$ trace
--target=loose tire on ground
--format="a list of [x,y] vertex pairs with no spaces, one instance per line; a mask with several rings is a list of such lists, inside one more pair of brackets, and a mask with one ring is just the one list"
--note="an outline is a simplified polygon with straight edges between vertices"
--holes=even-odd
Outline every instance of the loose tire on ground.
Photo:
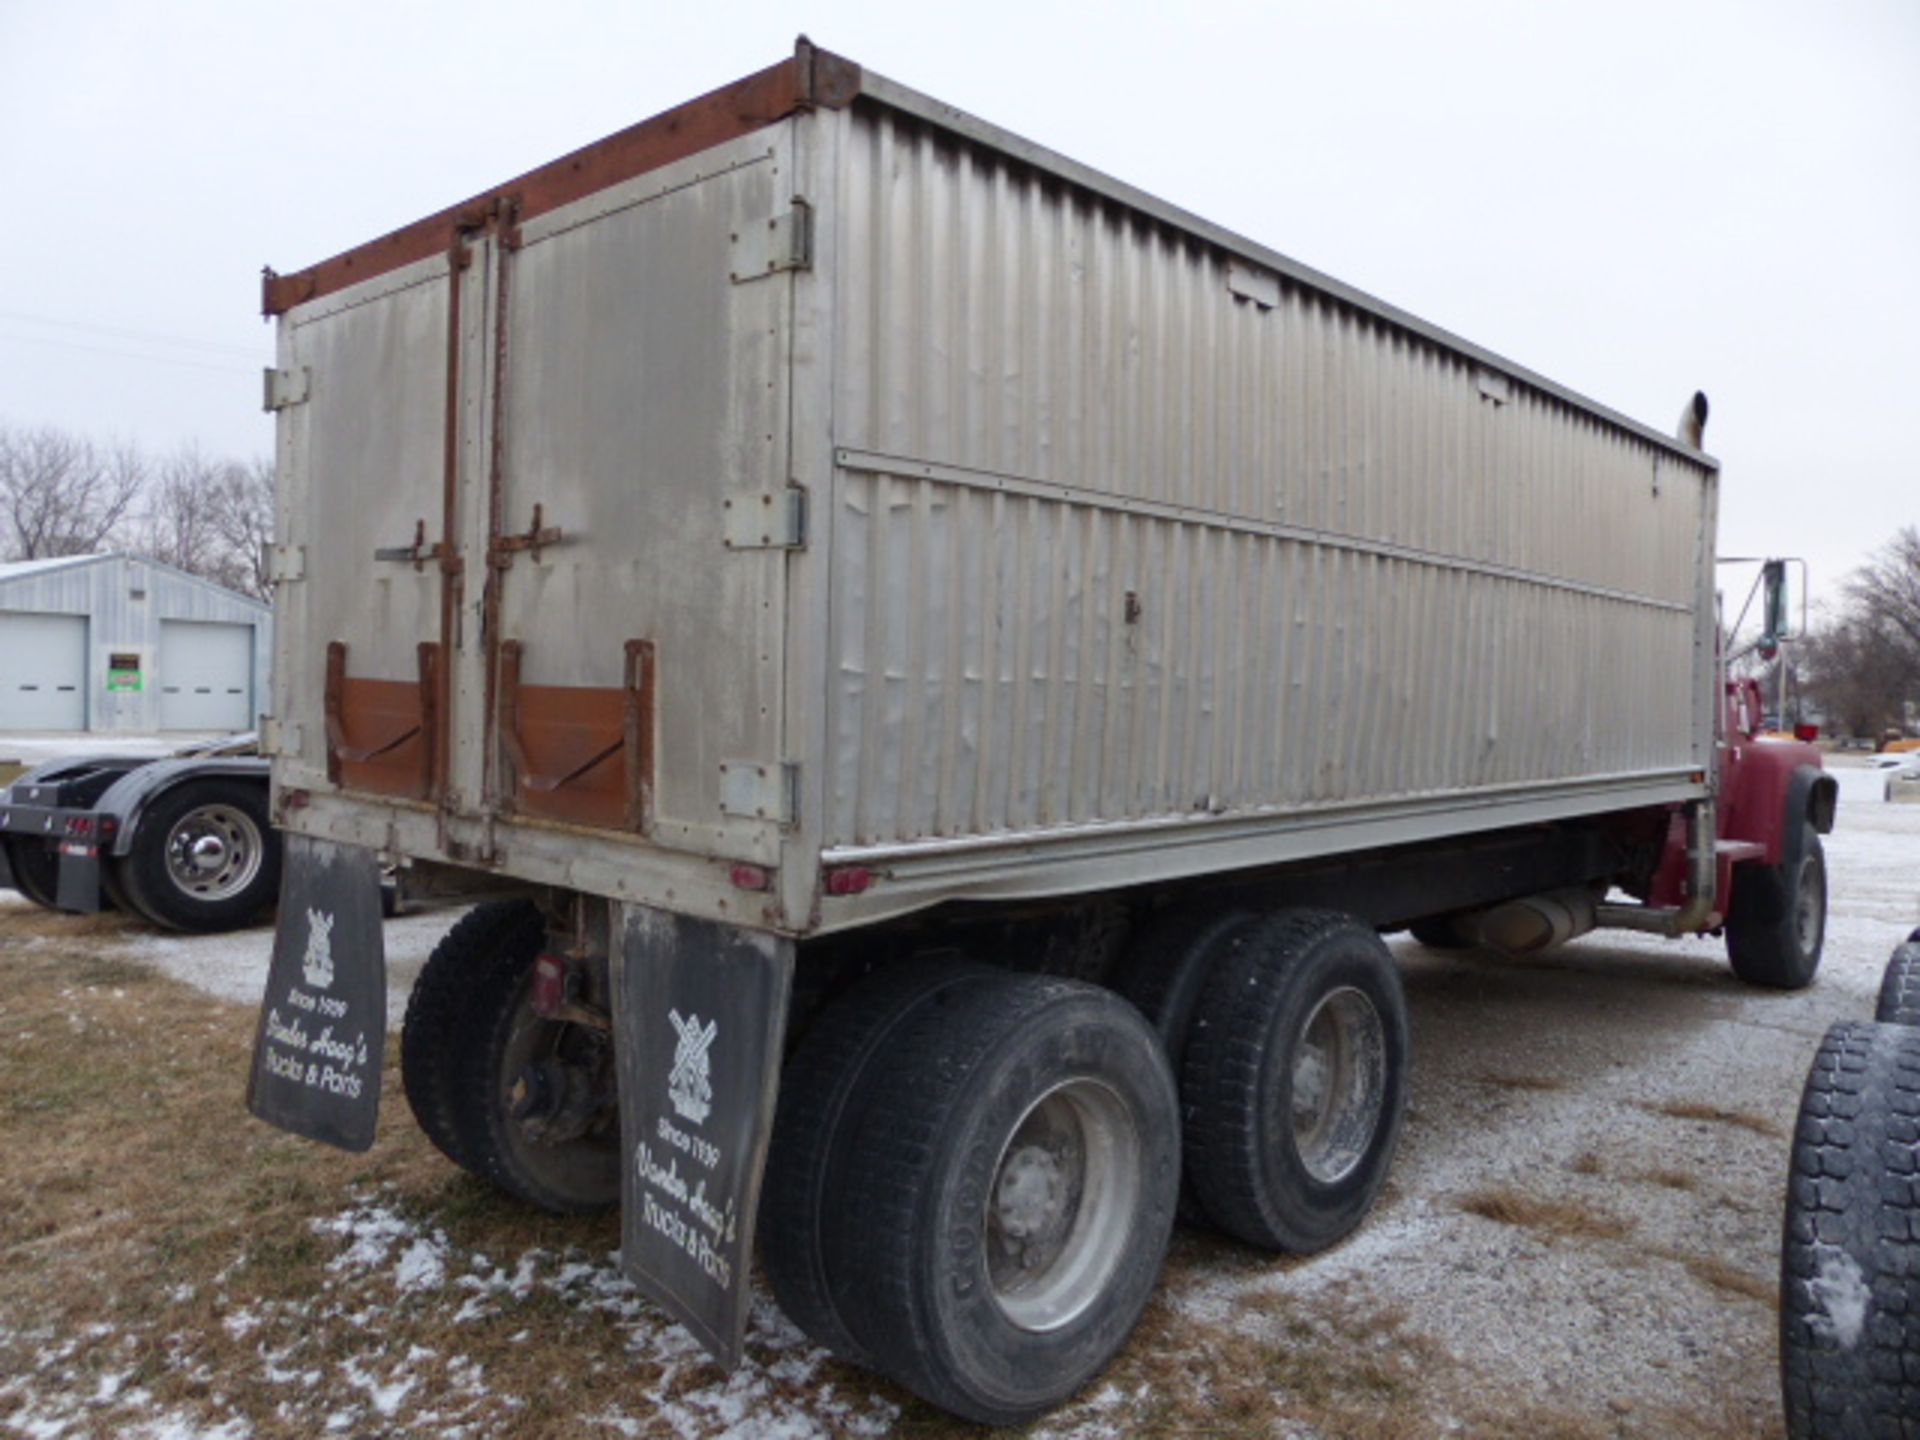
[[1801,989],[1813,981],[1824,944],[1827,892],[1823,847],[1819,837],[1808,830],[1798,850],[1773,867],[1746,860],[1735,866],[1732,901],[1726,923],[1727,950],[1734,973],[1747,984],[1776,989]]
[[608,1102],[585,1134],[549,1141],[534,1137],[513,1112],[530,1069],[552,1063],[577,1081],[612,1093],[611,1037],[579,1024],[542,1019],[531,1008],[531,976],[546,930],[539,910],[526,900],[484,904],[465,916],[435,947],[412,990],[402,1031],[402,1080],[411,1108],[428,1137],[456,1164],[528,1204],[557,1214],[587,1213],[608,1208],[619,1201],[619,1142],[617,1114]]
[[[1177,1083],[1181,1075],[1193,1013],[1203,989],[1230,936],[1256,918],[1246,909],[1175,907],[1147,924],[1132,941],[1114,971],[1112,989],[1136,1007],[1158,1034]],[[1206,1216],[1188,1178],[1183,1175],[1178,1208],[1179,1218],[1191,1224],[1203,1223]],[[1188,1108],[1182,1096],[1183,1123]]]
[[983,1424],[1015,1425],[1061,1403],[1101,1370],[1130,1333],[1158,1277],[1170,1231],[1178,1179],[1178,1112],[1173,1080],[1158,1041],[1140,1015],[1120,997],[1083,983],[1006,973],[921,1006],[889,1036],[859,1085],[862,1115],[852,1134],[844,1190],[825,1241],[826,1266],[836,1308],[876,1368],[933,1403]]
[[20,837],[9,837],[3,841],[15,888],[28,900],[44,908],[55,908],[58,867],[57,853],[48,842]]
[[1789,1440],[1834,1440],[1857,1436],[1920,1437],[1920,1030],[1898,1025],[1846,1021],[1829,1028],[1810,1069],[1796,1124],[1782,1248],[1780,1331],[1782,1381]]
[[1235,933],[1199,998],[1181,1079],[1186,1108],[1185,1168],[1208,1218],[1222,1230],[1258,1248],[1310,1254],[1336,1243],[1361,1223],[1387,1175],[1404,1111],[1409,1050],[1408,1024],[1399,974],[1387,949],[1370,927],[1339,912],[1283,910]]
[[1875,1019],[1880,1022],[1920,1027],[1920,930],[1913,937],[1894,949],[1884,973],[1876,1008]]
[[238,927],[258,918],[278,895],[281,858],[279,841],[268,819],[266,786],[235,779],[213,778],[182,783],[156,797],[139,820],[128,854],[119,862],[118,882],[137,911],[165,927],[199,934]]
[[783,1070],[778,1110],[766,1168],[759,1230],[764,1270],[779,1308],[811,1339],[847,1361],[869,1367],[873,1361],[841,1317],[833,1298],[824,1246],[827,1230],[845,1185],[849,1143],[862,1118],[860,1081],[889,1037],[913,1012],[998,975],[992,968],[942,961],[907,960],[879,970],[827,1005],[809,1029]]

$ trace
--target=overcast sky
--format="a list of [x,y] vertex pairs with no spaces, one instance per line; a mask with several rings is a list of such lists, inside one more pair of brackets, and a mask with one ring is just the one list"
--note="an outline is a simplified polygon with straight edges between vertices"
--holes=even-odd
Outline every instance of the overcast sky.
[[9,202],[0,264],[0,420],[251,457],[272,447],[257,396],[272,337],[258,313],[259,268],[298,269],[789,54],[795,33],[1268,244],[1665,430],[1695,387],[1713,398],[1707,448],[1723,460],[1721,552],[1801,553],[1813,563],[1815,597],[1920,510],[1920,0],[1548,3],[1056,4],[978,0],[968,4],[596,4],[565,0],[285,4],[0,0],[0,168]]

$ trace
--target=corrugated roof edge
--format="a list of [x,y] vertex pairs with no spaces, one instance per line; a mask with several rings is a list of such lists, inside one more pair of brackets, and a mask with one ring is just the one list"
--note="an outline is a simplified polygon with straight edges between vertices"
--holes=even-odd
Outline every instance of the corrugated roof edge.
[[142,564],[167,573],[269,615],[273,607],[268,603],[166,562],[144,555],[116,551],[25,561],[0,563],[0,583],[59,570],[110,561],[122,561]]
[[1716,473],[1721,466],[1715,457],[1444,329],[1256,242],[1086,165],[866,69],[861,73],[860,98],[895,110],[1012,157],[1026,165],[1184,231],[1209,244],[1252,261],[1298,283],[1500,373]]
[[282,275],[268,267],[263,270],[262,313],[271,318],[309,301],[452,248],[461,236],[493,223],[508,226],[814,107],[838,108],[850,104],[862,84],[860,67],[815,45],[802,35],[792,57],[622,130],[460,203],[300,271]]

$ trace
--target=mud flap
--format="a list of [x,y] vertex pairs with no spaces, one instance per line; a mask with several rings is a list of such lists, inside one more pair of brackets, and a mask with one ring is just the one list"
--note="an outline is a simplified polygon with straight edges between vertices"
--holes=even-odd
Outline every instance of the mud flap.
[[58,909],[75,913],[97,913],[102,909],[101,862],[97,846],[64,841],[59,847],[55,904]]
[[375,1136],[386,1027],[386,986],[379,865],[373,851],[290,834],[284,837],[282,884],[270,971],[261,1009],[248,1092],[248,1107],[256,1117],[296,1134],[353,1151],[370,1149]]
[[794,954],[792,940],[637,906],[623,906],[611,966],[623,1149],[621,1267],[638,1286],[688,1328],[718,1362],[732,1370],[742,1358],[749,1301],[749,1261],[761,1180],[773,1120]]

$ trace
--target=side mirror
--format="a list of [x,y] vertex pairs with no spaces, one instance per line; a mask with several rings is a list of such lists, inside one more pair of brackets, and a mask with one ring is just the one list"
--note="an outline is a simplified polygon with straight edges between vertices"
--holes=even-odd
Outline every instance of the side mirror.
[[1788,583],[1785,560],[1776,559],[1765,562],[1763,569],[1763,631],[1759,646],[1762,655],[1770,660],[1777,652],[1781,641],[1789,637]]

